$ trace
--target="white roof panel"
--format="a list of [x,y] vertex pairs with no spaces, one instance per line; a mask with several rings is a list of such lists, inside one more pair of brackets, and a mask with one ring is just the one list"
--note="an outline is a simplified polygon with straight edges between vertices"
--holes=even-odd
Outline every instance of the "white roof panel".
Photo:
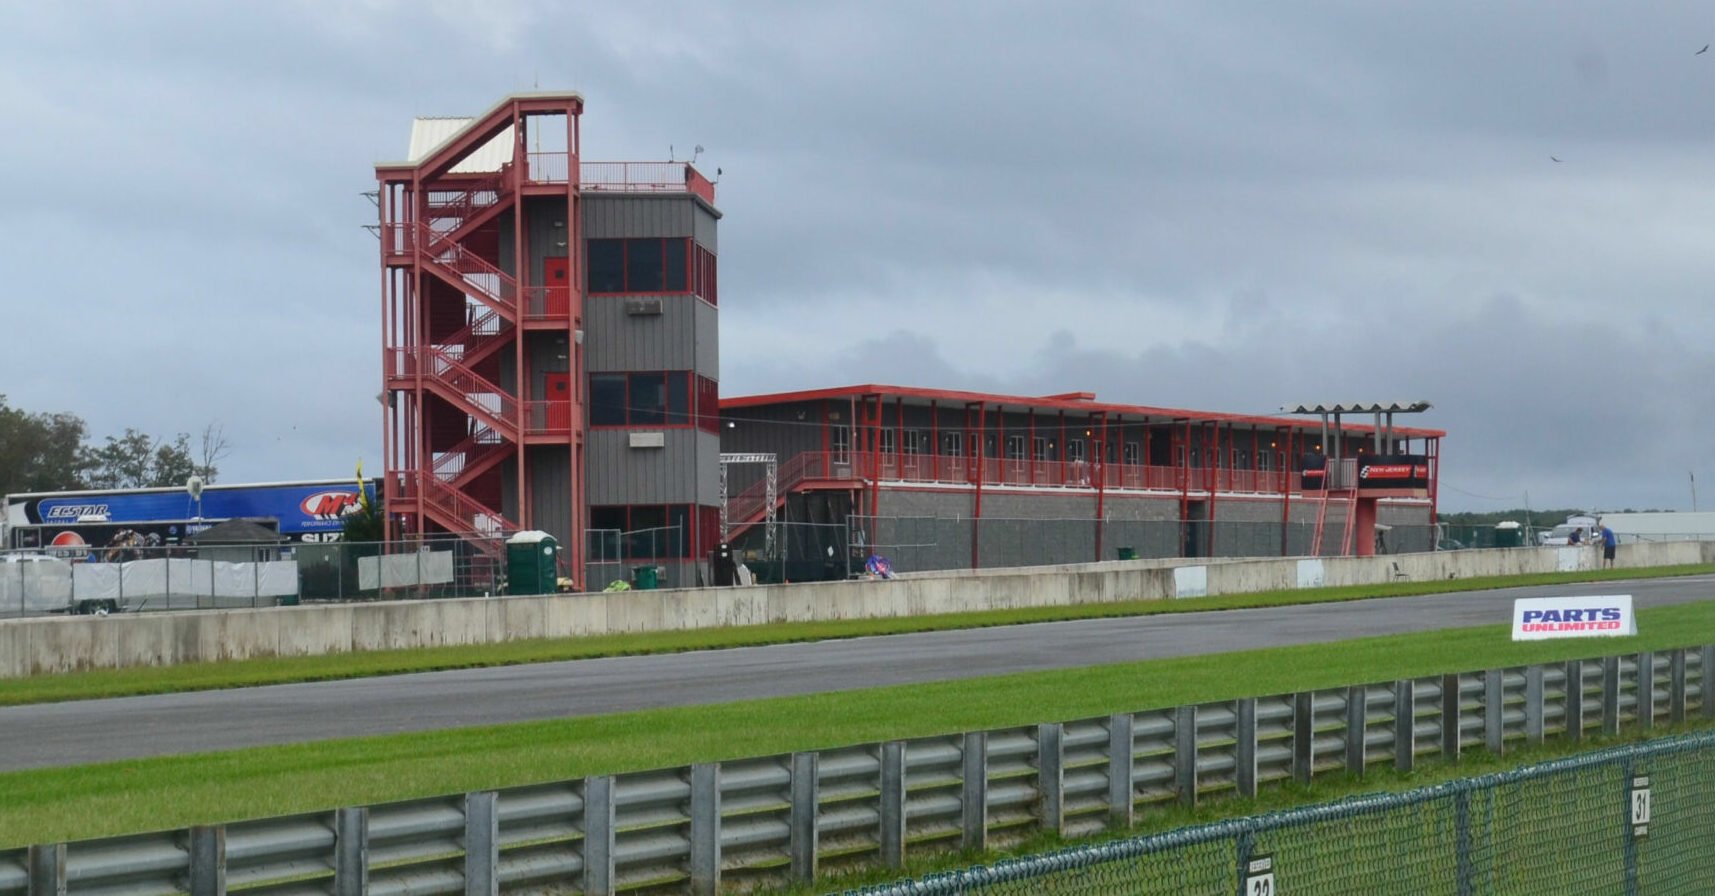
[[[414,119],[409,143],[408,162],[419,162],[447,143],[471,125],[477,119],[466,117],[428,117]],[[512,159],[513,128],[509,126],[450,170],[453,173],[478,173],[499,171],[503,165]]]

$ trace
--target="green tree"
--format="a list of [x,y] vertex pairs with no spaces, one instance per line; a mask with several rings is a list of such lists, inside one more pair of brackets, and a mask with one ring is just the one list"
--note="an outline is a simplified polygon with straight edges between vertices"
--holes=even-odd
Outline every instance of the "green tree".
[[4,395],[0,395],[0,494],[63,490],[88,487],[83,446],[86,436],[86,423],[75,415],[63,413],[31,413],[9,406]]
[[379,494],[370,493],[366,485],[365,492],[369,494],[369,500],[361,502],[360,509],[342,517],[343,542],[351,543],[379,542],[384,540],[382,508]]
[[191,455],[188,434],[181,433],[169,442],[128,427],[122,436],[108,436],[105,445],[85,451],[88,483],[93,487],[102,489],[181,486],[200,468]]

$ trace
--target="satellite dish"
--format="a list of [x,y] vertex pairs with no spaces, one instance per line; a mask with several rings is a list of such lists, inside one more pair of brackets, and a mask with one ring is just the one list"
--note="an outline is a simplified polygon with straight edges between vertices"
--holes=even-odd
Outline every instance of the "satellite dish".
[[185,488],[192,499],[200,499],[204,486],[204,480],[199,476],[193,475],[188,478]]

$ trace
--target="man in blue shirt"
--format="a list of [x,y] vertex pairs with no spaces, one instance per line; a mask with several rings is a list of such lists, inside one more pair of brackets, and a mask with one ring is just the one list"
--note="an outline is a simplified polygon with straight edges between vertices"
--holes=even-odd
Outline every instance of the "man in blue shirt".
[[1603,553],[1603,568],[1613,568],[1617,544],[1617,535],[1604,523],[1599,522],[1599,532]]

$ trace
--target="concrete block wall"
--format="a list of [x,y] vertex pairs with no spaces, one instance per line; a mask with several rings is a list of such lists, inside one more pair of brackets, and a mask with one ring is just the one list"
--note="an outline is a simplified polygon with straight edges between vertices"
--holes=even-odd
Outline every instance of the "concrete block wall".
[[[1000,609],[1055,606],[1290,589],[1303,583],[1333,586],[1542,573],[1597,567],[1598,552],[1587,548],[1515,548],[1353,558],[1110,561],[1059,566],[909,574],[889,581],[842,581],[740,588],[612,592],[588,594],[417,601],[78,617],[0,620],[0,677],[12,678],[87,670],[392,649],[497,643],[509,640],[649,632],[799,622],[902,617]],[[1715,542],[1623,544],[1616,565],[1630,568],[1715,563]]]

